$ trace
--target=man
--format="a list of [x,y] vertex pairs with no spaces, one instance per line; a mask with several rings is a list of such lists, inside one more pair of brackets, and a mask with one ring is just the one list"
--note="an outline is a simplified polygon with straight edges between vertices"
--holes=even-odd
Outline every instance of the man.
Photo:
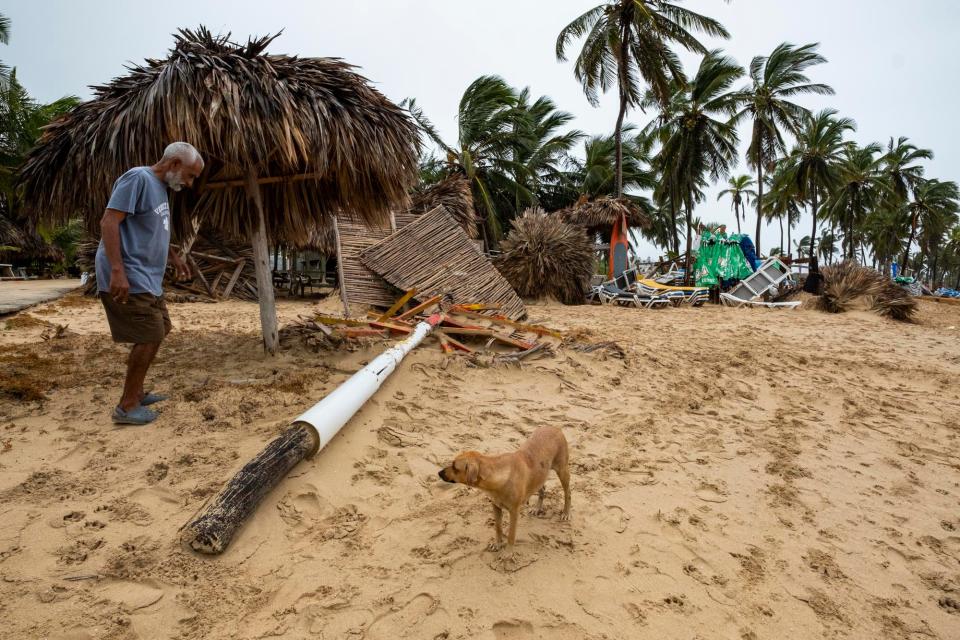
[[112,415],[114,423],[144,425],[156,420],[157,414],[145,406],[164,400],[166,396],[144,392],[144,379],[162,341],[172,327],[162,296],[162,282],[168,258],[174,265],[178,279],[190,278],[190,270],[170,246],[170,216],[167,187],[179,192],[184,186],[190,187],[202,171],[204,163],[198,151],[186,142],[175,142],[167,146],[160,161],[153,165],[133,168],[116,181],[101,222],[102,236],[95,259],[99,297],[104,307],[113,340],[119,343],[132,343],[122,396]]

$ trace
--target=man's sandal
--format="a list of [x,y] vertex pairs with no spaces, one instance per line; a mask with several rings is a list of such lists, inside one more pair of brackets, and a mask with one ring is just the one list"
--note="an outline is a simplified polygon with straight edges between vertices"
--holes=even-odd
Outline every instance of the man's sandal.
[[158,413],[145,408],[141,404],[127,411],[125,411],[118,406],[113,410],[112,417],[113,422],[117,424],[138,425],[145,425],[151,423],[158,417]]

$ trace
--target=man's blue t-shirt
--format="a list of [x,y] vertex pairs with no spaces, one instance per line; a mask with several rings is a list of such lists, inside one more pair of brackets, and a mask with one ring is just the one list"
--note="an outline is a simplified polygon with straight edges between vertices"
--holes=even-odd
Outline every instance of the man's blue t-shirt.
[[[166,184],[157,177],[149,167],[135,167],[124,174],[115,182],[107,207],[127,214],[119,226],[122,261],[130,286],[130,293],[150,293],[156,296],[162,296],[162,282],[167,261],[170,235],[170,216]],[[103,293],[109,292],[111,267],[101,238],[95,260],[98,290]]]

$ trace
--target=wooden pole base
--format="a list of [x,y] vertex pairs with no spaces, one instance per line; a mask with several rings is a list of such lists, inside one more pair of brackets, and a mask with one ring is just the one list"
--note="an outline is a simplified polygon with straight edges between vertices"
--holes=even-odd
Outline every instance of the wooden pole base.
[[317,452],[320,443],[318,435],[314,427],[302,423],[292,426],[266,446],[259,454],[242,468],[210,503],[203,513],[185,526],[183,537],[183,542],[195,551],[207,554],[219,554],[225,550],[235,534],[254,511],[262,498],[279,483],[296,464]]

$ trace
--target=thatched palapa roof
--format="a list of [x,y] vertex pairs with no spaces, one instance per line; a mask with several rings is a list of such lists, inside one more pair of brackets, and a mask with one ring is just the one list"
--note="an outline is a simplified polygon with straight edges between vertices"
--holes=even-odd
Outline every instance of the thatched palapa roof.
[[298,239],[330,223],[330,217],[343,210],[371,223],[384,223],[390,211],[406,205],[408,189],[416,182],[419,141],[414,124],[404,112],[368,84],[350,65],[337,58],[301,58],[264,52],[276,36],[263,36],[239,45],[202,27],[196,30],[180,30],[168,58],[130,67],[130,74],[94,88],[95,96],[49,126],[20,172],[27,203],[35,217],[61,222],[81,212],[94,231],[115,179],[131,167],[155,163],[168,143],[179,139],[193,144],[206,159],[206,169],[192,192],[187,190],[170,199],[178,232],[186,232],[191,212],[216,229],[234,236],[246,237],[257,215],[244,187],[252,166],[263,196],[268,236],[276,240]]
[[443,207],[446,211],[464,230],[469,237],[475,240],[479,238],[478,224],[479,220],[475,211],[469,179],[464,176],[455,174],[435,184],[419,188],[414,191],[411,198],[411,205],[404,213],[398,214],[397,226],[401,228],[418,217],[431,211],[438,207]]
[[619,217],[625,213],[628,227],[648,228],[651,223],[650,218],[642,211],[638,205],[626,198],[617,198],[609,196],[601,196],[591,201],[581,202],[556,212],[562,219],[566,222],[584,227],[593,232],[612,229]]

